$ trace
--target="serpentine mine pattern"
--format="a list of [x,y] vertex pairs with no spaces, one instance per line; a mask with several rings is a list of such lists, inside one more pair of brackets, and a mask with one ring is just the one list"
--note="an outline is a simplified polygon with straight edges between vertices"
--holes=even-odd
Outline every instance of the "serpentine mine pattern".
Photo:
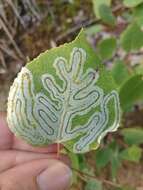
[[[104,94],[103,89],[96,85],[99,78],[99,73],[93,69],[90,68],[83,74],[83,67],[86,61],[86,53],[84,49],[75,47],[72,51],[70,56],[69,65],[65,57],[57,57],[54,62],[54,68],[56,69],[56,73],[63,83],[62,87],[57,84],[53,75],[46,73],[41,76],[41,80],[43,87],[49,95],[49,97],[42,92],[35,94],[33,79],[32,73],[24,66],[11,87],[8,102],[8,122],[13,132],[21,136],[34,145],[41,145],[50,142],[62,142],[73,139],[83,134],[73,146],[73,152],[85,152],[89,150],[89,145],[96,140],[100,141],[103,136],[109,131],[114,131],[118,126],[120,115],[120,110],[118,94],[115,90],[112,91],[106,95]],[[72,127],[72,121],[75,116],[83,116],[89,112],[92,108],[96,108],[98,106],[100,107],[100,111],[95,111],[95,113],[91,115],[86,124]],[[109,101],[113,101],[115,109],[115,116],[113,125],[107,128],[109,120],[109,114],[108,105]]]

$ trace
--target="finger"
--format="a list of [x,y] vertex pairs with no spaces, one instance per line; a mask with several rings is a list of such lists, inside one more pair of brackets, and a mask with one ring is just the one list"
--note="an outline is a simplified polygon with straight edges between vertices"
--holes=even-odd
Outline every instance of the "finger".
[[13,135],[12,133],[7,126],[6,117],[6,113],[2,112],[0,112],[0,147],[1,151],[3,149],[7,149],[11,148]]
[[[6,113],[0,112],[0,150],[2,150],[12,148],[19,150],[23,150],[35,152],[48,153],[56,153],[58,151],[58,147],[57,144],[48,145],[47,147],[33,147],[33,146],[28,144],[24,141],[19,138],[15,137],[8,127],[6,120]],[[60,145],[60,148],[62,148],[62,145]]]
[[70,162],[68,158],[64,155],[60,154],[62,155],[56,156],[58,155],[54,153],[46,154],[38,153],[19,151],[13,150],[9,150],[7,151],[0,151],[0,173],[11,168],[20,164],[21,164],[32,161],[32,160],[43,159],[47,158],[47,159],[51,158],[56,159],[58,159],[62,161],[66,164],[70,164]]
[[[23,150],[35,152],[44,153],[55,153],[59,151],[58,149],[59,149],[58,145],[57,144],[53,144],[42,147],[33,147],[32,145],[28,144],[24,141],[16,137],[14,137],[13,144],[13,146],[12,147],[17,150]],[[62,145],[60,145],[60,150],[62,147]]]
[[0,175],[0,188],[3,189],[12,189],[17,190],[21,189],[34,190],[64,190],[68,188],[70,183],[71,177],[71,170],[66,165],[59,161],[52,159],[44,159],[40,160],[35,160],[31,162],[18,166],[7,171]]

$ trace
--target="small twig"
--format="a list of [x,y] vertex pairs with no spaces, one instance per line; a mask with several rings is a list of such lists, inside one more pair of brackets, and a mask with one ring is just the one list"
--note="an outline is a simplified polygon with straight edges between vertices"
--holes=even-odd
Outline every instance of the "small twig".
[[14,47],[17,52],[22,59],[24,60],[25,57],[15,42],[13,38],[8,30],[5,25],[1,18],[0,19],[0,26],[2,26],[2,27],[10,40]]
[[3,18],[5,22],[7,22],[5,10],[5,6],[3,5],[1,1],[0,2],[0,14]]
[[118,138],[117,140],[118,144],[120,144],[122,147],[127,148],[130,146],[125,143],[124,142],[124,141]]
[[103,179],[101,180],[102,179],[97,179],[97,177],[84,172],[79,171],[78,169],[74,168],[71,167],[71,169],[78,173],[80,175],[81,175],[82,178],[86,177],[91,178],[93,179],[102,181],[102,183],[104,183],[114,187],[121,187],[121,185],[119,184],[117,184],[108,180]]
[[126,9],[127,9],[127,8],[120,4],[118,4],[118,5],[114,7],[112,11],[114,14],[119,11],[121,10],[122,11]]
[[3,42],[2,44],[0,40],[0,49],[5,53],[14,59],[19,60],[19,59],[15,53],[10,49],[9,50],[9,46],[8,48]]
[[14,4],[11,0],[6,0],[9,5],[10,5],[13,10],[14,13],[19,20],[24,29],[26,28],[25,25],[24,21],[23,21],[18,12]]
[[59,159],[60,155],[60,143],[57,143],[57,159]]
[[[93,19],[86,21],[85,22],[75,26],[75,27],[72,28],[68,30],[64,33],[57,37],[56,42],[58,42],[66,38],[68,37],[66,36],[69,36],[80,30],[80,29],[85,27],[85,28],[94,24],[96,24],[100,22],[102,20],[99,18],[100,19],[94,18]],[[112,11],[114,14],[120,10],[124,10],[124,8],[121,4],[119,7],[119,5],[115,7],[114,7]]]
[[91,25],[99,22],[101,20],[99,19],[93,19],[89,20],[85,22],[75,26],[75,27],[72,28],[68,30],[67,31],[56,38],[56,42],[58,42],[66,38],[68,37],[66,36],[69,36],[78,31],[83,27],[87,27]]
[[52,19],[53,25],[55,26],[59,25],[58,24],[56,21],[55,15],[53,11],[53,7],[52,7],[50,2],[48,1],[46,2],[48,11]]
[[11,27],[10,22],[7,20],[6,15],[6,7],[9,5],[7,4],[8,5],[0,4],[0,16],[3,20],[6,26],[6,28],[7,26],[11,34],[15,33],[14,32],[14,27]]
[[25,4],[26,3],[29,9],[34,16],[39,20],[41,19],[41,17],[38,12],[38,8],[36,2],[31,0],[32,1],[28,0],[24,0],[27,2],[22,2]]
[[7,68],[4,57],[2,52],[0,50],[0,57],[1,63],[3,67],[3,68],[7,69]]

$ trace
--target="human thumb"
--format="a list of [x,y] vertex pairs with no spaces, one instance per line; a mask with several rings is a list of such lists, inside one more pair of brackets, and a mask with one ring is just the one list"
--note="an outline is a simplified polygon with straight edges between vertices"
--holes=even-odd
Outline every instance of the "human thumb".
[[68,166],[63,163],[62,161],[54,159],[41,159],[37,160],[34,160],[30,162],[18,165],[4,172],[0,175],[0,189],[12,189],[17,190],[22,189],[43,190],[66,190],[68,189],[70,185],[71,175],[71,171]]
[[46,169],[41,172],[37,177],[37,183],[40,189],[41,190],[65,190],[69,188],[71,179],[71,175],[72,175],[71,171],[68,166],[67,166],[63,163],[58,161],[53,165],[52,165]]

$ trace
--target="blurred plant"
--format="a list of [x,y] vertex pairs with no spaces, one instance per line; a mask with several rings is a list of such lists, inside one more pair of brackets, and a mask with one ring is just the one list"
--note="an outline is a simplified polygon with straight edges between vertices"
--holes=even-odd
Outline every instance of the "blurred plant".
[[[143,0],[137,0],[130,1],[126,0],[122,1],[100,0],[92,0],[93,4],[93,10],[95,17],[90,25],[86,27],[87,37],[93,41],[94,41],[93,45],[101,60],[111,72],[119,88],[121,105],[123,113],[123,119],[126,114],[134,110],[137,105],[142,109],[143,101],[143,61],[142,63],[143,54]],[[107,139],[103,142],[102,147],[95,151],[95,161],[96,169],[92,171],[92,176],[90,176],[91,172],[90,166],[86,164],[88,160],[82,159],[82,164],[79,157],[78,159],[79,165],[79,170],[84,172],[78,176],[84,181],[83,176],[89,175],[87,176],[91,179],[86,180],[85,190],[95,189],[95,187],[100,190],[106,188],[120,190],[131,190],[136,187],[128,187],[118,183],[117,176],[118,171],[125,162],[140,163],[143,151],[142,147],[143,141],[143,130],[142,126],[137,126],[133,127],[129,126],[125,130],[124,121],[123,120],[119,131],[113,135],[108,135]],[[104,181],[101,175],[106,168],[110,168],[110,176],[108,175],[109,181]]]
[[[47,9],[44,13],[42,8],[42,10],[40,10],[40,2],[38,5],[38,2],[34,0],[24,0],[26,1],[17,0],[11,1],[13,0],[0,0],[0,33],[1,37],[0,42],[0,74],[7,72],[7,68],[8,66],[7,61],[9,58],[15,61],[19,61],[23,65],[26,60],[26,56],[21,49],[18,44],[18,39],[16,39],[16,35],[18,31],[19,27],[19,25],[27,32],[29,28],[29,26],[36,23],[36,24],[40,23],[47,13]],[[17,72],[18,70],[14,71]]]
[[[143,34],[143,0],[101,0],[81,1],[67,0],[55,1],[25,0],[26,1],[18,0],[0,0],[0,33],[1,37],[0,42],[0,73],[5,73],[8,66],[9,58],[17,62],[24,63],[26,59],[24,53],[19,46],[19,41],[16,34],[19,28],[27,33],[32,26],[33,25],[41,22],[44,16],[49,12],[50,17],[47,21],[54,24],[54,30],[57,29],[60,35],[56,35],[54,46],[62,41],[73,38],[81,27],[85,27],[88,39],[93,45],[101,60],[111,71],[120,91],[120,99],[123,112],[123,119],[120,130],[113,135],[109,134],[102,144],[101,148],[92,153],[85,156],[79,156],[69,153],[73,163],[73,172],[78,175],[83,182],[83,187],[78,189],[91,190],[97,188],[97,190],[105,189],[106,190],[134,190],[136,186],[130,187],[132,183],[127,186],[119,184],[118,175],[119,169],[127,162],[142,164],[142,160],[143,128],[140,124],[132,126],[124,124],[125,116],[136,109],[142,113],[143,107]],[[86,11],[81,14],[83,20],[79,21],[76,17],[78,13],[76,8],[77,3],[80,8],[84,3],[85,11],[87,8],[87,2],[91,5],[91,9],[88,7],[87,13],[91,16],[83,18]],[[64,5],[67,3],[71,5],[70,6],[67,12],[72,11],[72,18],[68,17],[65,20],[65,9]],[[57,6],[63,13],[63,15],[55,9]],[[77,185],[77,178],[74,174],[74,181]],[[59,27],[59,26],[63,21],[65,24]],[[136,119],[136,115],[129,119]],[[71,23],[69,30],[68,28],[68,23]],[[15,69],[15,74],[19,68]],[[76,22],[72,22],[75,18]],[[51,7],[51,1],[53,4]],[[55,11],[57,15],[54,15]]]

